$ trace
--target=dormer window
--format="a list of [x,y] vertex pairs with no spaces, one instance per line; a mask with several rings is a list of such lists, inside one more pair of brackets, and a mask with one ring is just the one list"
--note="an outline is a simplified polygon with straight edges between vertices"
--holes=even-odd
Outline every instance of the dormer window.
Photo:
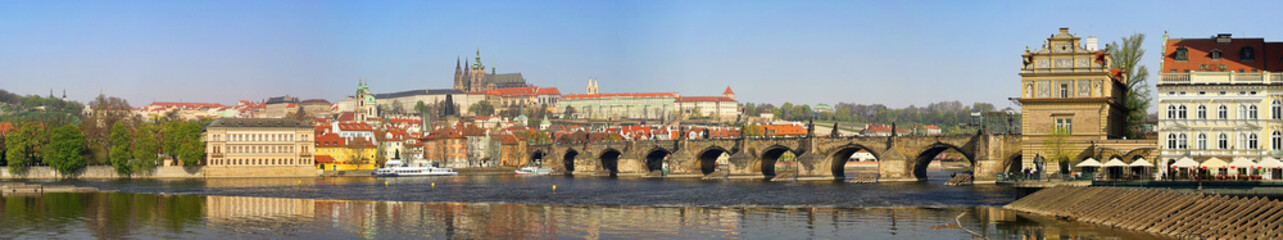
[[1188,59],[1188,49],[1183,46],[1177,48],[1175,54],[1174,59],[1180,61],[1187,61]]
[[1241,48],[1240,55],[1240,60],[1243,61],[1253,61],[1254,59],[1254,48],[1249,46],[1248,46]]
[[1210,52],[1210,56],[1211,60],[1220,60],[1221,58],[1221,51],[1219,50],[1213,50]]

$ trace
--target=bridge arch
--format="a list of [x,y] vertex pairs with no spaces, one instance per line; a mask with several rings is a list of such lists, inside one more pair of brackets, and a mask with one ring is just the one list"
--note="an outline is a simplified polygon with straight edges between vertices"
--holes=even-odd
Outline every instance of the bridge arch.
[[839,180],[846,178],[846,165],[855,154],[862,150],[872,155],[875,163],[881,159],[878,152],[873,149],[861,144],[849,144],[842,146],[834,149],[837,149],[830,154],[831,171],[834,177]]
[[580,153],[572,148],[568,148],[562,159],[563,163],[566,173],[572,173],[576,170],[575,167],[575,159]]
[[609,176],[614,177],[618,176],[619,170],[619,159],[623,152],[612,148],[606,148],[601,153],[598,158],[600,161],[602,169],[609,172]]
[[529,161],[527,161],[527,163],[539,165],[542,165],[545,161],[544,159],[547,154],[542,150],[536,150],[531,153]]
[[711,146],[700,151],[697,156],[698,166],[702,174],[705,175],[711,174],[717,170],[719,163],[716,161],[724,154],[731,154],[731,152],[719,146]]
[[650,150],[645,157],[646,172],[649,172],[658,170],[662,170],[663,165],[666,163],[667,158],[671,156],[672,152],[671,152],[666,149],[657,147]]
[[761,173],[768,179],[774,178],[777,175],[775,166],[779,159],[787,153],[793,153],[796,157],[798,154],[792,149],[786,146],[778,145],[772,145],[772,146],[765,148],[762,152],[759,158]]
[[931,161],[935,159],[939,154],[949,150],[953,150],[961,154],[965,158],[969,165],[969,168],[974,169],[974,158],[961,148],[951,144],[939,142],[937,142],[930,145],[920,152],[912,162],[913,176],[920,181],[924,181],[928,180],[927,170]]

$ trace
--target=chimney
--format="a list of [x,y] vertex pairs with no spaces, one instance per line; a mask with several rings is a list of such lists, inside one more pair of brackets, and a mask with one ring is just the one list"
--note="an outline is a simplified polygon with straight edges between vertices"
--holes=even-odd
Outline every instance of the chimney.
[[1095,36],[1089,36],[1085,38],[1085,46],[1088,51],[1097,51],[1099,50],[1098,45],[1098,38]]
[[1217,34],[1216,39],[1218,44],[1230,44],[1231,42],[1231,34],[1229,33],[1219,33],[1221,34]]

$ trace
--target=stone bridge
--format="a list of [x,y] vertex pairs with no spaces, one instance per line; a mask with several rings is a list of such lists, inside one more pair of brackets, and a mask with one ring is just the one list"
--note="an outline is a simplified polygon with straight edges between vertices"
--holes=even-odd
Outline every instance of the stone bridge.
[[[775,162],[788,151],[796,155],[797,168],[791,171],[800,180],[840,180],[850,176],[845,171],[846,160],[859,150],[866,150],[878,159],[878,181],[918,181],[927,179],[926,169],[931,160],[940,153],[952,149],[962,154],[970,161],[977,183],[994,182],[996,175],[1020,160],[1020,136],[992,135],[974,135],[970,136],[925,136],[761,138],[638,141],[610,141],[586,143],[558,143],[527,146],[530,160],[542,160],[545,166],[570,175],[647,175],[660,169],[667,157],[671,177],[700,177],[722,172],[730,178],[773,178],[780,174],[775,171]],[[716,159],[724,153],[731,155],[725,164],[718,164]]]

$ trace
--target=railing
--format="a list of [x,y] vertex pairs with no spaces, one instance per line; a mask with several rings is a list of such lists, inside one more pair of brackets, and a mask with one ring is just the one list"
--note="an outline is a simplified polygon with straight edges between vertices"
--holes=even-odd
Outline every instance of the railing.
[[1190,73],[1160,73],[1160,83],[1186,83],[1190,82]]
[[1234,76],[1234,81],[1251,82],[1259,82],[1263,80],[1263,74],[1261,73],[1236,73]]
[[1274,73],[1270,73],[1266,75],[1268,75],[1268,81],[1273,82],[1283,82],[1283,72],[1278,72]]

